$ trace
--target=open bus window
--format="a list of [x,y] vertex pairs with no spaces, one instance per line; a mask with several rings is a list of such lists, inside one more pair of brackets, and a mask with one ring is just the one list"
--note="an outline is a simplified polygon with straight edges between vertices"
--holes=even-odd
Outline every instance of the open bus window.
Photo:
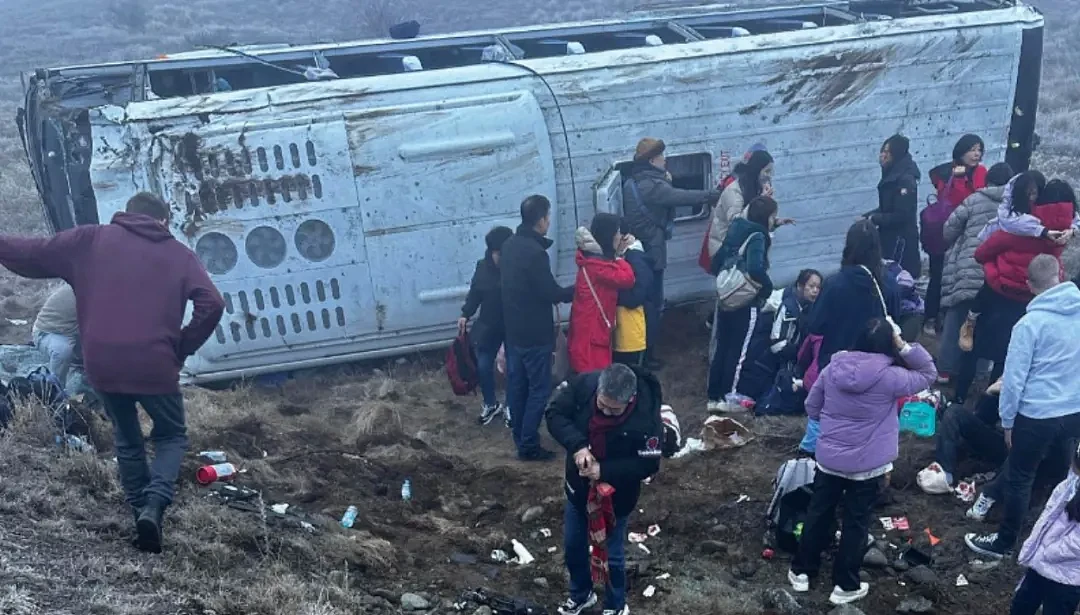
[[[669,155],[665,157],[667,171],[672,175],[672,184],[675,188],[691,190],[711,190],[716,188],[712,174],[712,156],[708,153],[695,153],[693,154]],[[677,208],[675,222],[683,222],[706,218],[711,213],[708,205],[703,203],[698,205]],[[623,162],[616,165],[620,172],[623,180],[630,177],[632,162]]]

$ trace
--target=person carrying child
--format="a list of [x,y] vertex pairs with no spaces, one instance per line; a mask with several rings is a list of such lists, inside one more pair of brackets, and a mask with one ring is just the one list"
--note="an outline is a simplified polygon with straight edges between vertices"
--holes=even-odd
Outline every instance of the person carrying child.
[[1016,591],[1009,615],[1035,615],[1041,606],[1043,615],[1072,615],[1080,605],[1080,498],[1077,493],[1080,482],[1080,446],[1072,454],[1072,469],[1067,478],[1056,487],[1019,554],[1018,563],[1028,569]]

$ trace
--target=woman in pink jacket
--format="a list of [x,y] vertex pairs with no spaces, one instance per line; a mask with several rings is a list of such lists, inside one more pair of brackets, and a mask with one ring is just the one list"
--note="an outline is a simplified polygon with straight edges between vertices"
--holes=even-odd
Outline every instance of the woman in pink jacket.
[[1055,489],[1020,553],[1018,563],[1029,568],[1017,590],[1010,611],[1011,615],[1034,615],[1041,605],[1043,615],[1073,615],[1080,604],[1080,498],[1076,492],[1080,483],[1080,447],[1074,452],[1072,472]]

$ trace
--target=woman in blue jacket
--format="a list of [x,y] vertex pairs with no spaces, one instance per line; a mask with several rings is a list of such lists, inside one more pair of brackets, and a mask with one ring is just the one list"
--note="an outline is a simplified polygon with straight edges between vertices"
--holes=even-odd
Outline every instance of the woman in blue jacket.
[[[708,401],[707,408],[709,412],[733,412],[747,409],[727,400],[737,392],[748,349],[764,300],[772,293],[773,284],[768,272],[769,267],[768,252],[771,245],[770,231],[775,227],[778,210],[777,202],[769,196],[759,196],[751,200],[746,209],[746,216],[733,220],[722,245],[713,258],[713,275],[717,274],[727,264],[736,259],[744,259],[745,274],[761,286],[758,295],[748,306],[732,311],[717,311],[713,329],[713,342],[715,346],[712,356],[708,381]],[[739,254],[745,244],[744,256]]]

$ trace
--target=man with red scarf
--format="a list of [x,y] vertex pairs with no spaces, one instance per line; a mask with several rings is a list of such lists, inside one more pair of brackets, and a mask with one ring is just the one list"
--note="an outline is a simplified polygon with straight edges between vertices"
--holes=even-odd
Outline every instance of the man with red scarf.
[[583,374],[560,386],[546,413],[549,432],[567,451],[565,490],[567,497],[564,524],[565,557],[570,579],[570,598],[559,609],[560,615],[578,615],[598,603],[593,583],[605,584],[604,615],[627,615],[624,545],[629,514],[636,508],[642,481],[659,471],[661,457],[673,455],[679,445],[678,423],[669,409],[661,410],[662,392],[658,379],[646,370],[614,363],[602,371]]

